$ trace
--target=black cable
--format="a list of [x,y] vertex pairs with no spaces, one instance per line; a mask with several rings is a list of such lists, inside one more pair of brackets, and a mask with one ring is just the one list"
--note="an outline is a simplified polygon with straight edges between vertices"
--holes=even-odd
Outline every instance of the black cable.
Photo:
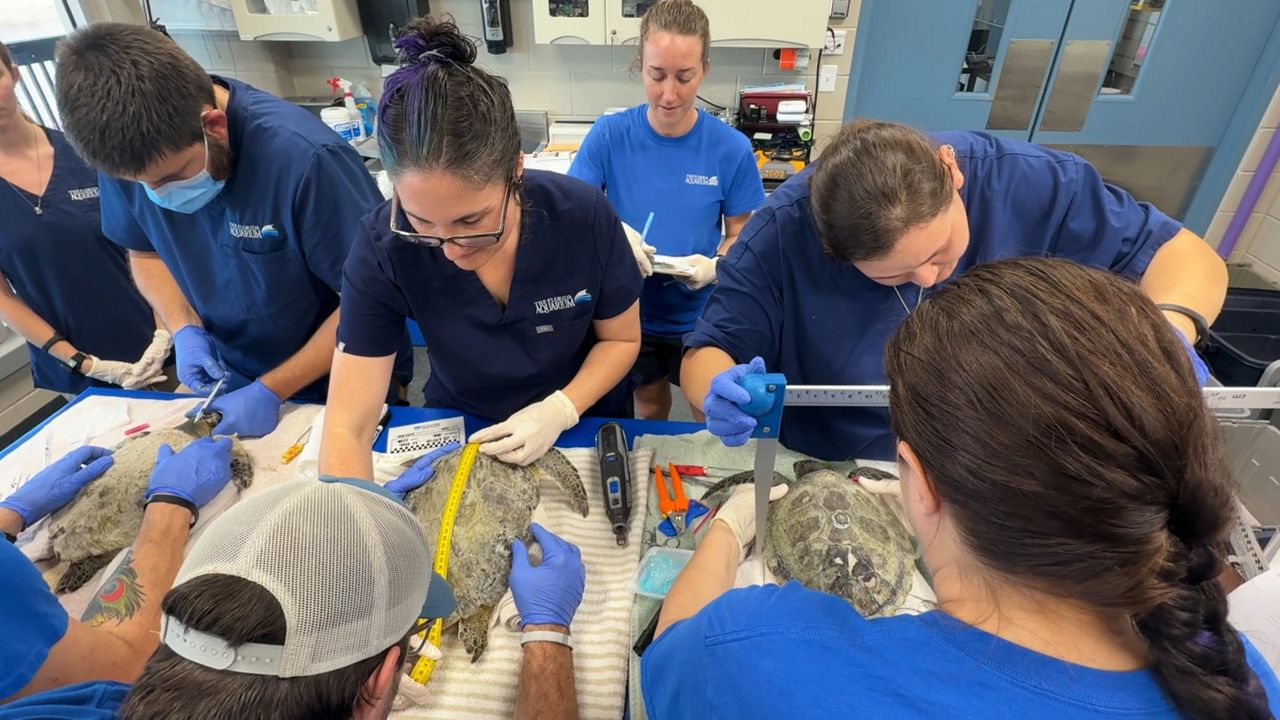
[[823,55],[823,48],[820,48],[818,53],[816,62],[817,68],[815,75],[815,90],[813,95],[812,112],[813,122],[816,128],[819,87],[821,72],[821,63]]
[[722,110],[727,110],[727,107],[713,102],[708,100],[700,95],[696,95],[696,98],[704,104],[710,106],[715,109]]

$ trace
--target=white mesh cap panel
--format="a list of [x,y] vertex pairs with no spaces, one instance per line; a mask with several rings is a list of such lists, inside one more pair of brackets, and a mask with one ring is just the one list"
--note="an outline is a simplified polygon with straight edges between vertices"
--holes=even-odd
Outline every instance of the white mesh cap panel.
[[370,657],[397,643],[413,627],[426,598],[431,576],[431,559],[423,530],[414,516],[404,506],[373,492],[343,484],[302,480],[279,485],[238,503],[218,518],[195,544],[175,579],[175,587],[193,578],[210,574],[234,575],[263,586],[281,603],[286,619],[287,632],[279,676],[283,677],[314,675],[338,669]]

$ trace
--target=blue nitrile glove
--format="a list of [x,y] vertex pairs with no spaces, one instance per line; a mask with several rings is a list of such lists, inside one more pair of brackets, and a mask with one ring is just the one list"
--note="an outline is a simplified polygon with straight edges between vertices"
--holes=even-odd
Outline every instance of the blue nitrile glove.
[[737,383],[748,374],[763,374],[765,369],[763,360],[757,356],[747,364],[736,365],[720,373],[713,379],[704,403],[704,411],[708,430],[720,438],[726,446],[735,447],[743,445],[749,439],[757,424],[756,419],[743,411],[739,405],[750,401],[750,394]]
[[84,446],[71,451],[30,479],[3,501],[0,506],[16,512],[27,527],[56,511],[72,500],[86,484],[105,473],[114,463],[110,450],[94,446]]
[[156,464],[143,499],[148,500],[155,494],[170,495],[184,499],[199,507],[213,499],[231,479],[231,439],[226,437],[218,438],[206,437],[195,441],[176,454],[167,443],[158,448]]
[[435,471],[434,465],[435,461],[447,454],[456,450],[460,447],[459,443],[452,442],[422,456],[407,470],[398,477],[386,483],[384,487],[402,501],[409,492],[418,488],[434,477]]
[[177,373],[181,382],[197,394],[208,395],[216,382],[228,373],[213,348],[212,339],[204,328],[194,325],[188,325],[179,329],[172,337],[176,352]]
[[521,539],[514,540],[512,546],[512,566],[509,583],[520,618],[521,627],[532,624],[570,625],[583,596],[585,585],[585,571],[578,548],[535,523],[529,526],[542,551],[542,562],[536,566],[530,566],[527,549]]
[[1196,378],[1199,386],[1203,388],[1206,384],[1210,375],[1210,371],[1206,364],[1196,351],[1192,345],[1183,334],[1175,329],[1175,332],[1182,343],[1191,361]]
[[[259,380],[248,385],[217,397],[209,406],[206,412],[222,412],[222,420],[212,430],[212,435],[235,435],[248,438],[260,437],[271,433],[276,427],[279,421],[282,399]],[[198,410],[198,406],[187,414],[192,417]]]

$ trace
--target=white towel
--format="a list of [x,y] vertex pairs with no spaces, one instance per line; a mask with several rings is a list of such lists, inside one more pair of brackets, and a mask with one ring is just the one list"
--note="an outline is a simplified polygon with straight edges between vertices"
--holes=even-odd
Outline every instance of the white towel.
[[[576,646],[573,655],[579,709],[584,719],[617,720],[623,713],[630,654],[629,624],[634,600],[633,583],[640,556],[651,452],[642,448],[630,454],[633,483],[633,514],[627,546],[618,548],[603,508],[598,461],[594,449],[561,450],[580,472],[589,502],[589,517],[581,518],[569,508],[562,490],[547,482],[541,486],[541,500],[533,519],[580,548],[587,575],[584,597],[572,626]],[[477,663],[472,664],[452,629],[444,631],[443,656],[424,692],[425,704],[394,713],[392,718],[483,718],[510,717],[513,713],[521,660],[520,635],[499,625],[491,628],[487,650]],[[413,682],[406,677],[401,684]]]

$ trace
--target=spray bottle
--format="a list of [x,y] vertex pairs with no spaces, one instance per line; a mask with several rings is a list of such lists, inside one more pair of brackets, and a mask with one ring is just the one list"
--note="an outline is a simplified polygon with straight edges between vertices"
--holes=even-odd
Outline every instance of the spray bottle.
[[364,130],[364,123],[361,114],[356,105],[352,92],[352,83],[344,78],[334,77],[329,80],[328,84],[336,90],[340,88],[343,93],[343,102],[352,123],[356,124],[356,134],[354,140],[362,139],[366,137]]
[[377,106],[372,93],[364,82],[359,82],[354,85],[352,92],[355,99],[356,106],[363,119],[364,130],[366,137],[373,137],[375,130],[377,111]]

